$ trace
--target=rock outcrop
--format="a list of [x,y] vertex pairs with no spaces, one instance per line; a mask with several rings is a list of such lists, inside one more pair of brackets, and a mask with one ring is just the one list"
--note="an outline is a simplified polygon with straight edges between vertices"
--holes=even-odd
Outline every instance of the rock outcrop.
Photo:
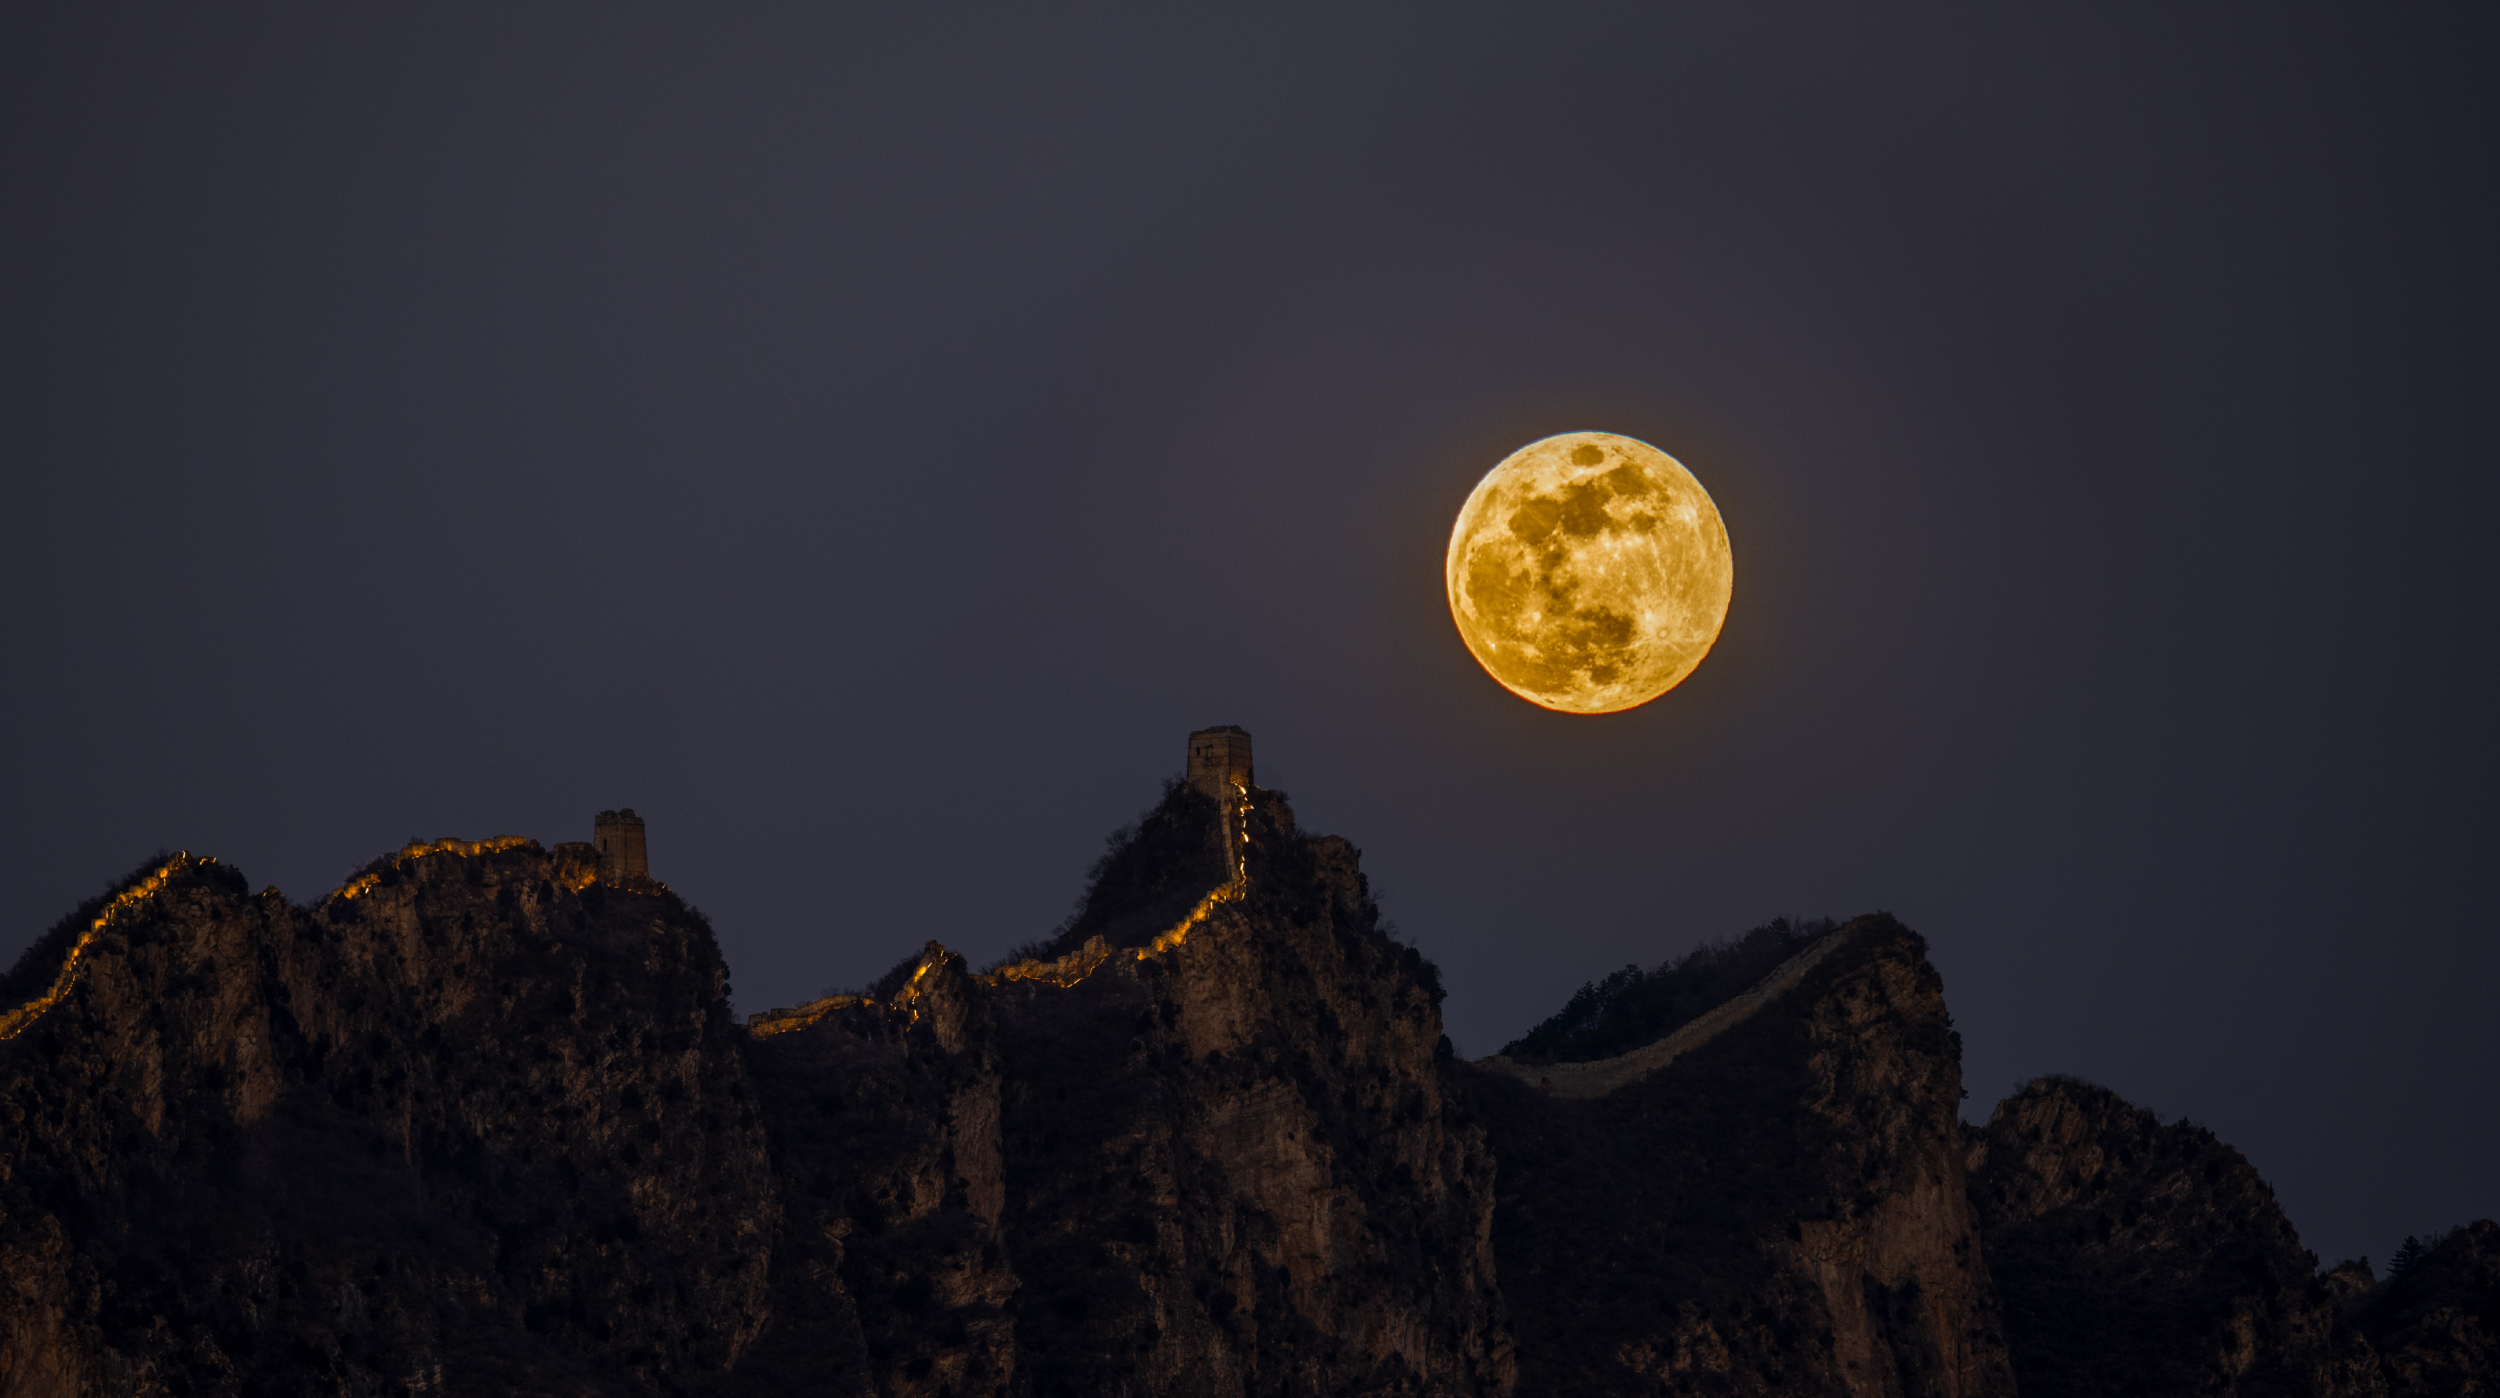
[[[1280,797],[1255,793],[1244,816],[1252,841],[1245,890],[1208,906],[1203,894],[1223,873],[1214,803],[1182,786],[1102,868],[1084,918],[1021,974],[975,975],[933,943],[897,995],[839,998],[760,1021],[748,1062],[765,1101],[786,1202],[774,1314],[751,1372],[798,1373],[860,1362],[865,1390],[885,1394],[1498,1394],[1511,1389],[1509,1341],[1490,1260],[1491,1162],[1456,1085],[1432,985],[1418,956],[1381,935],[1352,845],[1297,836]],[[825,1337],[863,1316],[863,1339],[833,1354]]]
[[1960,1048],[1921,938],[1881,915],[1830,932],[1788,987],[1660,1066],[1582,1100],[1547,1094],[1507,1071],[1473,1070],[1500,1168],[1496,1256],[1518,1330],[1522,1391],[1544,1394],[1646,1394],[1685,1391],[1744,1394],[2007,1395],[2014,1393],[1981,1244],[1968,1202],[1957,1120]]
[[2392,1398],[2487,1398],[2500,1391],[2500,1224],[2481,1219],[2438,1238],[2410,1268],[2373,1287],[2365,1264],[2348,1264],[2338,1271],[2361,1283],[2340,1296],[2339,1316],[2364,1335],[2379,1357],[2381,1373]]
[[314,907],[298,907],[212,862],[177,858],[120,901],[98,900],[34,950],[7,987],[29,1008],[0,1061],[0,1395],[168,1393],[1507,1394],[1513,1382],[1509,1334],[1491,1263],[1492,1165],[1441,1033],[1431,968],[1381,933],[1352,845],[1297,835],[1280,795],[1244,792],[1236,811],[1180,786],[1103,868],[1086,914],[1044,961],[983,977],[933,943],[897,985],[742,1027],[729,1022],[721,957],[700,915],[648,878],[603,883],[594,851],[515,840],[411,847]]
[[674,892],[590,847],[509,839],[410,846],[313,906],[296,906],[214,861],[169,856],[71,916],[0,981],[0,1395],[825,1394],[861,1398],[1715,1393],[1982,1398],[2195,1393],[2324,1398],[2489,1398],[2500,1363],[2500,1230],[2483,1221],[2410,1250],[2384,1284],[2356,1261],[2320,1276],[2261,1178],[2228,1146],[2071,1079],[2035,1081],[1977,1131],[1958,1124],[1960,1046],[1921,938],[1887,917],[1760,929],[1739,946],[1605,983],[1646,999],[1583,998],[1504,1063],[1459,1064],[1440,1030],[1438,972],[1383,933],[1353,845],[1298,833],[1282,796],[1248,787],[1246,762],[1167,795],[1097,866],[1086,905],[1061,935],[984,974],[934,942],[871,988],[733,1024],[712,931]]
[[2500,1392],[2500,1226],[2486,1219],[2446,1233],[2404,1272],[2379,1282],[2364,1261],[2346,1262],[2321,1275],[2255,1167],[2209,1131],[2184,1121],[2167,1123],[2098,1086],[2066,1078],[2045,1078],[1999,1105],[1985,1130],[1971,1133],[1971,1184],[2003,1301],[2013,1360],[2026,1397],[2183,1392],[2317,1398],[2456,1398]]
[[2371,1348],[2335,1322],[2333,1298],[2265,1182],[2239,1153],[2186,1121],[2167,1124],[2102,1088],[2070,1079],[2040,1079],[1997,1107],[1986,1129],[1972,1134],[1971,1178],[2025,1398],[2136,1393],[2323,1395],[2380,1392]]
[[776,1210],[764,1135],[724,1003],[724,970],[708,929],[671,894],[598,887],[533,846],[465,847],[389,862],[315,908],[297,908],[212,861],[171,860],[159,887],[92,934],[67,993],[0,1051],[0,1388],[8,1394],[663,1391],[734,1364],[757,1332]]

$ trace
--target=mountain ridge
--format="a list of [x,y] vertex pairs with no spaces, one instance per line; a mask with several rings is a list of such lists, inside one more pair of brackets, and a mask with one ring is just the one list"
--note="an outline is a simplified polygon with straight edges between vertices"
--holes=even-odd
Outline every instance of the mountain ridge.
[[1472,1061],[1473,1067],[1510,1076],[1557,1096],[1573,1098],[1599,1097],[1637,1082],[1718,1036],[1796,987],[1815,966],[1842,947],[1857,923],[1824,933],[1758,981],[1641,1046],[1607,1058],[1541,1064],[1519,1061],[1500,1054]]
[[1098,867],[1084,904],[1055,938],[985,972],[931,941],[883,995],[842,995],[732,1021],[718,946],[701,914],[648,878],[606,878],[591,846],[503,838],[411,844],[313,905],[294,905],[215,861],[168,856],[85,904],[12,968],[0,1081],[0,1398],[50,1393],[1089,1394],[2127,1393],[2468,1395],[2490,1391],[2500,1320],[2492,1224],[2441,1237],[2386,1283],[2355,1263],[2320,1275],[2256,1171],[2227,1147],[2072,1080],[2039,1079],[1976,1128],[1960,1124],[1960,1043],[1921,938],[1882,914],[1853,920],[1628,1053],[1585,1064],[1460,1063],[1440,1031],[1438,974],[1384,932],[1354,845],[1299,831],[1283,797],[1242,780],[1226,801],[1179,782]]

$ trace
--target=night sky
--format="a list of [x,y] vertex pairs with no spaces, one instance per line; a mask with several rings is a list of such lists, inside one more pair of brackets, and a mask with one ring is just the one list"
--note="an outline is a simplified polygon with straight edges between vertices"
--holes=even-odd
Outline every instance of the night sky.
[[[1152,802],[1194,727],[1238,722],[1306,827],[1357,841],[1390,918],[1446,972],[1448,1030],[1467,1056],[1491,1053],[1594,977],[1781,916],[1892,911],[1928,936],[1964,1036],[1973,1117],[2032,1074],[2078,1073],[2243,1148],[2326,1262],[2500,1209],[2500,744],[2495,744],[2494,411],[2500,364],[2500,94],[2477,7],[2139,9],[2126,21],[2000,10],[1574,9],[899,6],[884,14],[537,7],[14,9],[0,25],[0,545],[9,588],[0,957],[162,846],[216,855],[308,902],[410,836],[585,838],[603,806],[647,816],[653,871],[712,917],[745,1013],[864,982],[933,937],[981,962],[1059,922],[1108,834]],[[1441,595],[1447,528],[1477,478],[1527,440],[1582,427],[1637,435],[1678,456],[1712,491],[1734,540],[1736,599],[1716,651],[1680,689],[1628,715],[1570,719],[1503,692],[1462,648]]]

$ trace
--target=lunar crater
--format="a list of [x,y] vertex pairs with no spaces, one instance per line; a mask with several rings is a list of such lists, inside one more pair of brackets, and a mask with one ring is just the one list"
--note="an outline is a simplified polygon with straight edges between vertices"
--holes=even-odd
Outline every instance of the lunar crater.
[[1723,523],[1701,484],[1671,456],[1635,439],[1602,433],[1572,433],[1532,443],[1498,465],[1473,491],[1453,531],[1445,576],[1453,617],[1472,653],[1496,680],[1532,702],[1569,713],[1612,713],[1652,700],[1690,674],[1714,642],[1732,594],[1732,556]]

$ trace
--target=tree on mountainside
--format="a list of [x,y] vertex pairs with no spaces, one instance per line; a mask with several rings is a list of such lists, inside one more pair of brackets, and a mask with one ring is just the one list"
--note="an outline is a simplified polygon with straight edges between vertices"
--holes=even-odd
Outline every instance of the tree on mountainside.
[[2387,1276],[2390,1282],[2400,1279],[2416,1269],[2429,1249],[2418,1236],[2409,1235],[2395,1253],[2390,1263]]

